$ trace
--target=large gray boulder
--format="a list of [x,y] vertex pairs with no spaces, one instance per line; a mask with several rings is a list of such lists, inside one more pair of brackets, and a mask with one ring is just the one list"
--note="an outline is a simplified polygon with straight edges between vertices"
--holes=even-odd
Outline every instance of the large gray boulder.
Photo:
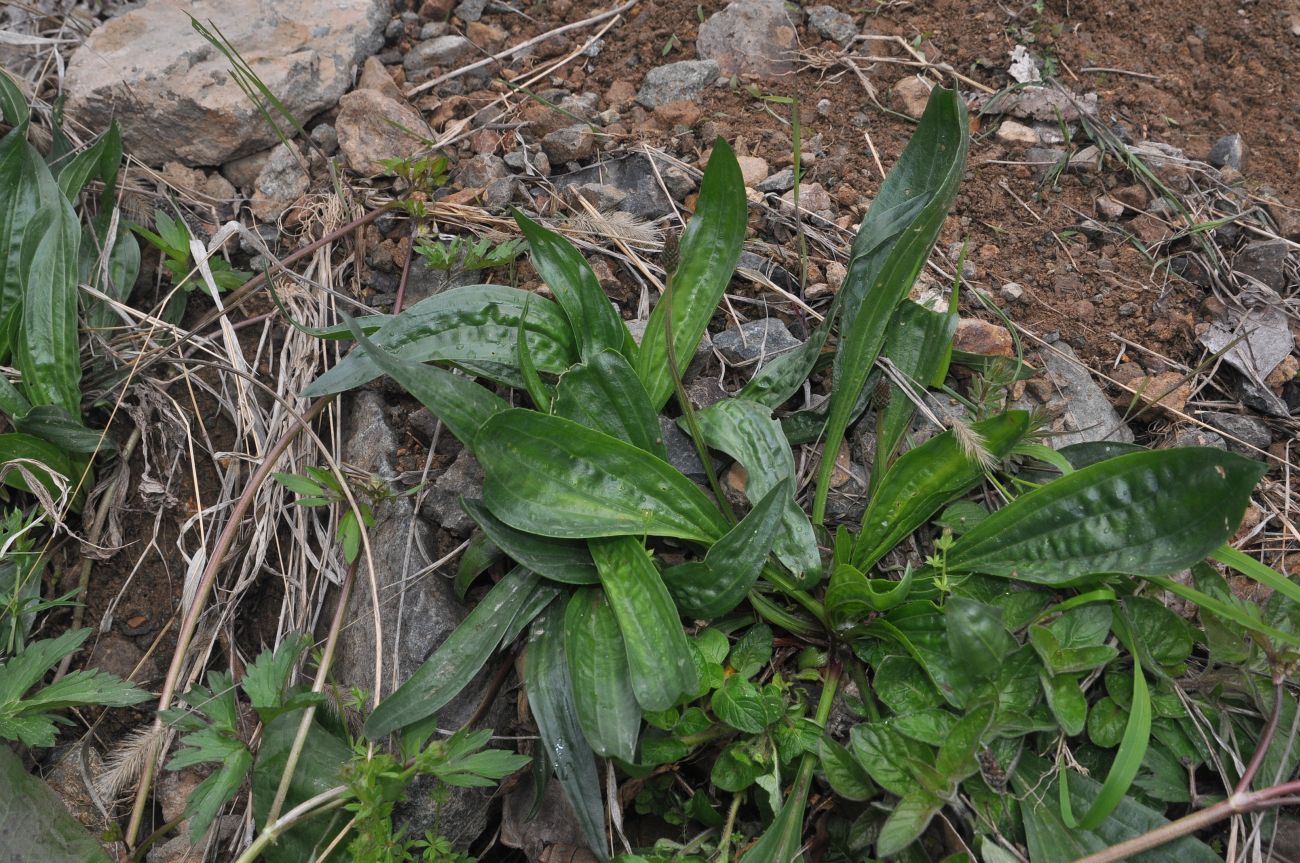
[[68,116],[92,130],[103,130],[113,118],[121,124],[126,148],[149,165],[178,160],[186,164],[213,166],[275,145],[277,135],[231,77],[229,60],[193,28],[190,17],[221,32],[268,88],[301,123],[334,106],[350,86],[357,64],[383,46],[383,31],[390,13],[388,0],[148,0],[143,5],[96,28],[71,58],[66,78]]

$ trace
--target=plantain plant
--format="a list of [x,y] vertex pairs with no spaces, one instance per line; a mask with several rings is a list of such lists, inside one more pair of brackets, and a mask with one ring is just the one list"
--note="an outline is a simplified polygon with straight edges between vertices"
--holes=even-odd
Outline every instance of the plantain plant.
[[[607,814],[625,809],[601,790],[616,773],[636,782],[635,810],[662,816],[694,838],[639,851],[647,858],[791,863],[811,841],[827,859],[930,859],[927,826],[947,807],[950,833],[987,860],[1009,860],[1017,844],[1036,862],[1071,859],[1160,827],[1166,810],[1188,804],[1188,774],[1214,761],[1202,724],[1205,718],[1257,734],[1253,710],[1279,699],[1294,718],[1294,697],[1261,684],[1296,655],[1299,587],[1227,548],[1264,466],[1218,449],[1047,448],[1031,415],[980,401],[973,418],[906,449],[915,396],[946,374],[957,313],[929,311],[906,299],[954,198],[967,156],[966,111],[954,92],[936,87],[915,134],[882,186],[855,239],[844,285],[807,343],[767,364],[733,396],[697,412],[682,395],[677,358],[692,356],[733,274],[747,229],[745,189],[732,149],[717,140],[675,262],[638,346],[576,248],[517,212],[534,266],[555,300],[500,286],[458,287],[395,315],[353,321],[325,335],[356,340],[358,348],[314,383],[308,395],[334,394],[387,374],[426,406],[483,466],[482,498],[462,501],[479,530],[456,581],[462,593],[497,561],[507,568],[435,655],[367,717],[368,738],[426,737],[435,716],[492,656],[527,635],[522,679],[541,740],[533,754],[561,784],[594,856],[607,861],[615,851]],[[873,423],[877,441],[869,503],[859,526],[825,526],[826,503],[841,442],[852,422]],[[658,416],[665,411],[692,434],[709,470],[715,453],[744,468],[746,511],[738,515],[711,476],[712,495],[667,463]],[[1232,663],[1238,684],[1215,697],[1177,684],[1195,649],[1201,663]],[[1210,555],[1276,590],[1263,610],[1236,601]],[[810,499],[800,491],[794,447],[819,440],[822,456]],[[821,388],[830,369],[825,412],[786,409],[807,382]],[[1159,853],[1182,862],[1218,859],[1206,844],[1187,837]],[[1159,601],[1168,590],[1203,609],[1198,628]],[[1294,774],[1296,755],[1285,749],[1270,756],[1277,772]],[[807,805],[814,783],[828,789],[811,823]]]

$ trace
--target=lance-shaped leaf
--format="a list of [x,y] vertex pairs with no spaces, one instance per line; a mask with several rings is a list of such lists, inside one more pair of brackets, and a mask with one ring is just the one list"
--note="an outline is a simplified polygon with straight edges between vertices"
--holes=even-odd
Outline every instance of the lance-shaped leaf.
[[603,350],[621,351],[627,339],[627,329],[582,254],[564,237],[546,229],[515,210],[514,217],[528,241],[531,261],[535,270],[552,292],[562,308],[577,339],[582,357],[588,358]]
[[568,602],[565,617],[565,650],[578,721],[590,746],[599,755],[618,758],[629,763],[634,762],[641,715],[632,686],[624,642],[614,613],[601,589],[587,588],[578,591]]
[[913,399],[921,396],[944,362],[957,324],[957,314],[935,312],[905,299],[895,313],[884,352],[909,385],[911,397],[894,381],[890,381],[886,406],[878,412],[875,462],[872,468],[872,489],[877,488],[911,422],[915,409]]
[[947,554],[949,571],[977,572],[1051,585],[1065,585],[1095,573],[1119,572],[1158,576],[1181,570],[1203,559],[1233,534],[1240,523],[1252,490],[1266,468],[1263,464],[1215,448],[1185,448],[1127,454],[1086,467],[1019,497],[959,538]]
[[564,604],[554,601],[534,623],[524,661],[524,674],[530,709],[537,724],[547,762],[554,766],[556,776],[571,805],[588,846],[600,861],[609,860],[605,837],[604,808],[600,790],[600,779],[592,751],[577,720],[577,710],[565,655]]
[[[760,500],[781,482],[794,477],[795,467],[792,451],[779,423],[773,419],[769,408],[744,399],[729,399],[717,403],[698,413],[699,424],[708,445],[733,457],[746,471],[746,495],[752,501]],[[821,561],[815,535],[807,516],[791,494],[785,501],[781,527],[773,546],[773,553],[796,577],[799,587],[811,586],[820,574]]]
[[603,350],[592,355],[584,362],[565,372],[558,383],[551,412],[629,443],[661,459],[667,459],[658,419],[643,385],[630,364],[621,354],[611,350]]
[[[948,431],[905,453],[890,467],[863,516],[863,525],[855,544],[853,562],[858,569],[867,570],[900,541],[927,521],[945,505],[970,490],[983,478],[987,467],[964,451],[954,431]],[[1003,459],[1030,429],[1030,417],[1025,411],[1010,411],[973,425],[970,431],[979,437],[988,453],[994,459]]]
[[518,567],[498,582],[420,668],[391,695],[379,704],[366,721],[363,731],[371,739],[380,738],[435,713],[452,700],[475,676],[495,649],[519,612],[538,585],[539,577],[533,573]]
[[741,172],[731,147],[718,137],[704,173],[695,213],[687,224],[679,243],[679,263],[672,277],[671,309],[662,298],[650,315],[637,359],[636,368],[656,411],[665,404],[673,389],[668,362],[665,316],[670,313],[675,356],[683,360],[692,356],[735,270],[744,241],[747,224],[747,204]]
[[399,358],[376,346],[364,335],[355,321],[349,321],[353,328],[353,334],[359,343],[358,350],[367,357],[384,373],[390,376],[443,423],[462,444],[472,450],[478,433],[491,417],[507,409],[507,403],[493,393],[469,379],[437,367]]
[[774,409],[778,408],[798,392],[818,364],[824,344],[837,316],[841,295],[837,294],[823,320],[804,343],[794,350],[780,355],[765,364],[736,394],[737,398],[750,400]]
[[813,521],[821,524],[835,460],[854,406],[886,338],[889,323],[899,302],[906,296],[928,256],[963,175],[968,143],[964,105],[954,91],[935,87],[914,135],[884,182],[855,239],[844,285],[839,344],[834,367],[833,389],[813,512]]
[[8,339],[17,330],[24,296],[21,248],[27,225],[40,207],[62,200],[57,184],[39,153],[26,139],[28,110],[25,100],[4,74],[0,72],[0,97],[6,97],[5,108],[6,116],[21,117],[20,122],[8,117],[16,125],[0,141],[0,361],[6,361],[12,347]]
[[596,584],[600,581],[585,542],[554,539],[517,530],[497,519],[480,500],[461,498],[461,506],[475,522],[495,547],[526,568],[554,581],[578,585]]
[[32,405],[52,404],[60,407],[75,419],[80,417],[81,379],[80,349],[77,326],[80,227],[71,205],[61,194],[34,214],[24,227],[20,257],[22,301],[22,328],[14,346],[16,363],[23,375],[22,390]]
[[641,707],[648,711],[664,710],[698,689],[698,674],[677,611],[652,558],[638,539],[628,536],[594,540],[589,543],[607,597],[623,636],[632,688]]
[[476,442],[476,454],[484,471],[483,501],[498,519],[522,531],[558,538],[586,538],[629,535],[671,536],[707,544],[719,539],[729,528],[724,518],[699,488],[666,462],[630,444],[563,418],[515,408],[496,415],[485,424]]
[[713,619],[732,611],[745,597],[753,586],[764,566],[781,525],[786,503],[790,495],[791,480],[786,479],[774,486],[742,520],[708,550],[703,561],[687,563],[665,570],[663,578],[678,607],[689,616],[698,619]]
[[[518,369],[518,327],[523,324],[531,358],[539,371],[558,374],[578,359],[574,341],[562,311],[554,303],[521,290],[493,285],[479,285],[452,289],[432,296],[394,316],[361,319],[357,322],[366,332],[379,323],[372,342],[402,359],[414,362],[447,362],[490,372],[493,378],[520,388],[524,383]],[[304,393],[309,398],[357,388],[385,372],[366,352],[354,350],[310,385]],[[351,333],[345,326],[315,332],[322,337],[340,337]]]

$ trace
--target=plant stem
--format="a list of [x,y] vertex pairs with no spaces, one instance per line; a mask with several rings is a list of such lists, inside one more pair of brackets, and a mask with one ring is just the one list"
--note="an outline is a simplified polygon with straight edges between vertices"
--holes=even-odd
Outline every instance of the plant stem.
[[670,271],[666,278],[664,293],[661,301],[665,303],[664,323],[667,360],[675,393],[710,486],[720,508],[731,524],[735,524],[737,519],[728,499],[723,492],[712,463],[712,459],[700,428],[693,408],[684,387],[675,349],[672,325],[672,310],[674,273]]
[[[359,564],[359,558],[349,565],[344,578],[318,670],[312,688],[313,693],[323,693],[326,684]],[[272,823],[277,819],[288,793],[289,788],[314,718],[316,707],[313,703],[305,709],[283,769],[275,797],[263,823]]]
[[307,800],[290,810],[273,823],[269,824],[262,832],[233,863],[253,863],[265,848],[298,823],[311,817],[328,812],[343,806],[347,800],[348,786],[342,785],[330,789]]
[[854,656],[848,660],[849,674],[859,692],[861,702],[868,715],[868,719],[873,722],[881,720],[880,713],[867,680],[864,665]]
[[[326,396],[315,401],[302,416],[298,425],[286,431],[268,452],[252,476],[230,512],[201,576],[192,605],[187,609],[177,636],[177,642],[156,710],[160,713],[170,707],[178,687],[187,652],[219,572],[258,490],[274,470],[280,457],[302,429],[308,428],[332,400],[334,396]],[[132,845],[143,821],[156,766],[155,759],[149,759],[143,768],[130,820],[124,838],[128,848]],[[161,718],[155,720],[155,727],[161,727]]]
[[727,863],[730,846],[731,836],[742,797],[740,793],[734,794],[719,841],[718,858],[717,863]]
[[1234,794],[1242,794],[1247,792],[1270,746],[1279,722],[1284,691],[1282,686],[1284,678],[1275,673],[1274,680],[1273,705],[1267,722],[1260,735],[1257,746],[1238,783],[1234,790]]
[[824,605],[807,592],[797,587],[787,575],[781,572],[774,566],[766,566],[762,574],[764,578],[811,613],[824,627],[828,624]]

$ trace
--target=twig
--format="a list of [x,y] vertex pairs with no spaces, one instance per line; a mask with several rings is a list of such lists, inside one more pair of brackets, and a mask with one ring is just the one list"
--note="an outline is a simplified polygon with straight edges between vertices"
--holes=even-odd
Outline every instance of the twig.
[[1084,73],[1108,73],[1128,76],[1158,81],[1163,80],[1162,76],[1117,68],[1105,67],[1091,67],[1083,67],[1079,70]]
[[629,0],[622,5],[582,20],[565,25],[546,32],[475,62],[413,87],[405,93],[409,97],[419,94],[447,81],[507,58],[525,49],[559,35],[596,24],[619,15],[633,7],[640,0]]
[[341,785],[330,789],[307,800],[292,809],[265,829],[235,861],[235,863],[253,863],[264,849],[289,829],[305,819],[339,808],[347,801],[345,796],[349,790],[348,786]]

